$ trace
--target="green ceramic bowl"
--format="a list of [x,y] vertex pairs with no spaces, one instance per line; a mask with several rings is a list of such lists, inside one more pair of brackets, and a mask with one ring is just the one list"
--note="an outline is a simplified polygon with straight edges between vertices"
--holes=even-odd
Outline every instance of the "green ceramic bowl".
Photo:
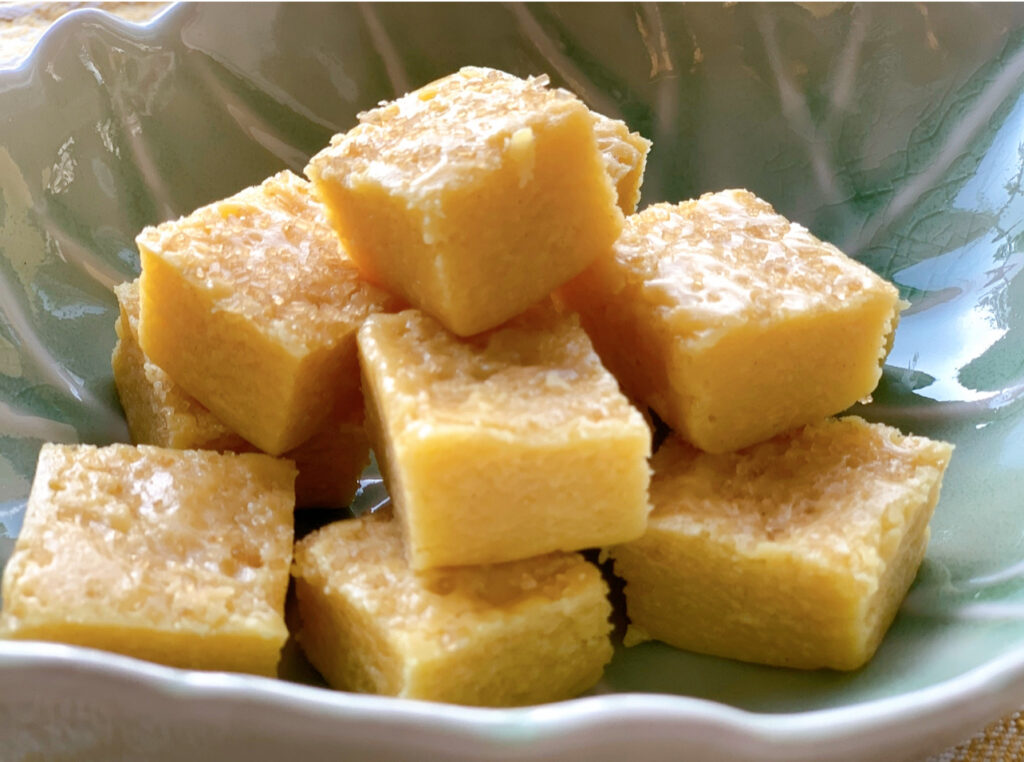
[[[294,682],[177,671],[94,651],[46,644],[0,642],[0,734],[14,755],[109,759],[126,748],[148,758],[335,756],[486,758],[811,760],[911,759],[961,739],[984,721],[1024,703],[1024,162],[1024,7],[1017,5],[404,5],[178,5],[147,26],[125,24],[97,11],[77,11],[57,24],[21,66],[0,72],[0,566],[11,552],[42,441],[108,442],[127,438],[109,367],[116,307],[110,286],[138,274],[137,230],[233,192],[287,166],[298,171],[331,134],[354,124],[356,112],[466,64],[493,66],[521,74],[545,72],[602,112],[621,118],[653,140],[643,201],[678,200],[725,187],[745,186],[896,283],[909,302],[874,400],[857,413],[958,445],[933,522],[932,542],[917,581],[874,661],[854,674],[786,671],[685,653],[655,643],[619,650],[594,696],[524,710],[477,710],[340,693]],[[308,678],[296,660],[284,677]]]

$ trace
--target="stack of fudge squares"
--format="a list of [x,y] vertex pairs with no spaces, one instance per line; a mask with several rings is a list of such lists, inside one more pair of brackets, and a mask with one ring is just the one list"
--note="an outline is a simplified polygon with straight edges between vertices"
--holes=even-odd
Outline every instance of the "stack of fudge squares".
[[[294,577],[297,640],[326,681],[340,689],[477,705],[525,705],[575,696],[595,685],[613,653],[607,583],[581,550],[599,548],[625,583],[628,644],[654,638],[690,650],[785,667],[855,669],[872,657],[923,557],[950,446],[838,413],[873,392],[902,306],[895,288],[747,191],[729,190],[636,211],[649,142],[539,77],[521,79],[495,70],[469,67],[368,112],[309,162],[306,181],[289,172],[138,235],[142,277],[115,289],[121,308],[113,367],[135,446],[43,446],[22,533],[4,575],[1,629],[6,636],[90,645],[177,666],[274,674],[287,633],[284,612],[289,576]],[[324,525],[293,545],[293,507],[347,505],[372,447],[391,498],[390,508]],[[672,430],[655,453],[650,409]]]

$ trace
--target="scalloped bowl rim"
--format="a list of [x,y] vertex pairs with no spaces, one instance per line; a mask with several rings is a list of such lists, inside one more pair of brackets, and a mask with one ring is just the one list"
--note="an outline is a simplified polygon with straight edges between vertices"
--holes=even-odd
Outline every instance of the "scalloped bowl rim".
[[[831,708],[785,713],[753,712],[708,699],[667,694],[634,692],[590,696],[543,705],[511,709],[479,708],[338,691],[271,678],[239,674],[178,669],[93,649],[46,642],[0,640],[0,674],[73,668],[79,673],[102,679],[129,682],[152,693],[188,701],[218,701],[244,697],[249,702],[271,709],[282,705],[325,720],[372,720],[412,729],[429,722],[432,727],[474,743],[501,741],[502,750],[530,748],[554,738],[578,735],[598,727],[635,728],[639,722],[664,725],[680,738],[696,727],[733,733],[723,739],[722,750],[752,742],[774,744],[774,752],[814,748],[819,742],[854,738],[868,731],[905,728],[916,720],[938,717],[981,696],[1009,711],[1024,701],[1024,643],[990,661],[954,677],[898,695]],[[92,19],[120,33],[153,32],[177,15],[184,2],[174,2],[146,22],[130,22],[98,8],[81,8],[70,11],[51,24],[25,57],[12,66],[0,66],[0,85],[32,70],[63,30],[83,19]],[[993,719],[991,709],[982,708],[970,717],[975,723]],[[510,738],[509,732],[524,731]]]
[[47,28],[25,56],[8,65],[0,64],[0,84],[6,78],[19,73],[25,73],[37,65],[39,56],[50,46],[52,37],[60,34],[65,27],[75,24],[80,19],[92,18],[111,28],[124,32],[152,31],[167,21],[170,16],[188,3],[180,1],[171,3],[147,21],[141,22],[130,21],[98,8],[79,8],[68,11],[51,24]]
[[[271,708],[286,702],[291,709],[329,719],[388,721],[396,726],[415,727],[424,721],[467,740],[485,741],[500,739],[506,750],[510,742],[531,745],[552,737],[583,733],[598,726],[635,728],[637,723],[662,724],[680,731],[695,727],[714,728],[736,734],[733,740],[781,744],[786,748],[811,747],[825,739],[854,738],[870,730],[907,726],[916,720],[931,717],[978,696],[1024,700],[1024,647],[946,681],[896,696],[840,707],[791,713],[756,713],[706,699],[654,693],[625,693],[590,696],[550,704],[510,709],[479,708],[329,690],[273,678],[221,672],[204,672],[168,667],[108,652],[62,644],[26,641],[0,641],[0,673],[68,668],[103,679],[125,681],[162,696],[191,701],[217,701],[245,696],[246,701]],[[519,737],[509,737],[508,732],[529,729]]]

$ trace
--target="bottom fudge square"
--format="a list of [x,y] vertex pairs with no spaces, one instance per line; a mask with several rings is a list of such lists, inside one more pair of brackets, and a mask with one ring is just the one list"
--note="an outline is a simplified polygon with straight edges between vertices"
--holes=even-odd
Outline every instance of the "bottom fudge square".
[[177,667],[274,675],[287,632],[283,616],[292,551],[295,467],[289,462],[260,454],[226,454],[118,444],[105,447],[47,444],[42,447],[21,533],[4,573],[0,635],[10,638],[54,641],[108,650]]
[[612,654],[607,588],[598,569],[578,554],[556,553],[504,564],[413,571],[404,556],[400,529],[387,511],[330,524],[296,544],[294,572],[300,624],[297,639],[311,662],[334,688],[469,705],[518,706],[571,698],[596,684]]
[[704,454],[671,436],[654,456],[651,495],[653,507],[648,530],[641,539],[611,549],[616,574],[624,579],[630,628],[626,643],[652,638],[686,649],[746,661],[798,668],[856,669],[872,657],[912,582],[925,553],[929,523],[952,450],[951,444],[901,434],[897,429],[851,417],[814,424],[736,453],[715,455]]
[[639,538],[647,522],[651,433],[640,413],[632,407],[599,359],[575,315],[562,313],[547,301],[492,331],[467,339],[456,337],[420,310],[370,317],[358,336],[369,436],[405,535],[410,562],[414,568],[504,562],[555,551],[574,551]]

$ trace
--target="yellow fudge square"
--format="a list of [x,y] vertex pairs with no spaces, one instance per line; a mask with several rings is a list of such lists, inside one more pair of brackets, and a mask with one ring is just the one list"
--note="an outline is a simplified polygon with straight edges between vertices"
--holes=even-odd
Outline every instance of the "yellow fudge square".
[[308,183],[287,171],[224,200],[208,205],[183,218],[145,229],[137,238],[141,259],[139,343],[148,358],[228,427],[261,450],[276,455],[291,450],[315,434],[333,410],[357,406],[360,393],[354,336],[362,320],[373,311],[397,307],[395,298],[365,283],[344,253]]
[[[117,285],[114,290],[120,306],[120,314],[115,326],[118,338],[112,357],[114,379],[134,443],[179,449],[201,449],[251,452],[257,449],[221,422],[206,408],[177,385],[169,376],[146,357],[138,343],[139,295],[138,280]],[[294,461],[299,470],[295,485],[297,507],[341,507],[349,504],[358,488],[358,478],[369,461],[369,441],[363,426],[363,404],[360,394],[353,405],[336,411],[311,438],[283,456]]]
[[573,697],[595,685],[612,655],[607,588],[598,570],[577,554],[553,554],[497,565],[437,569],[417,573],[410,568],[404,556],[400,528],[385,512],[326,526],[297,543],[293,570],[300,623],[297,638],[308,658],[333,688],[468,705],[507,706],[534,704]]
[[596,143],[593,117],[585,105],[568,91],[548,88],[546,76],[521,79],[497,70],[468,67],[360,116],[360,125],[338,136],[307,165],[306,174],[313,180],[350,255],[370,280],[400,295],[459,335],[468,335],[492,328],[526,309],[585,268],[618,234],[623,223],[615,192]]
[[118,444],[105,447],[45,444],[41,450],[22,529],[3,574],[0,634],[8,638],[54,641],[108,650],[177,667],[273,675],[287,634],[283,614],[293,543],[294,468],[290,462],[259,454],[226,454]]
[[651,434],[642,416],[622,395],[614,379],[601,364],[575,315],[558,313],[549,301],[514,319],[501,328],[467,339],[456,337],[419,310],[369,317],[358,337],[370,439],[398,516],[405,528],[409,559],[414,568],[503,562],[558,551],[571,551],[638,538],[646,524]]
[[578,312],[600,356],[630,396],[653,409],[682,437],[709,453],[734,450],[837,413],[870,394],[876,386],[901,305],[896,289],[864,266],[775,212],[770,205],[744,190],[726,190],[676,205],[656,204],[627,219],[623,233],[610,252],[560,291],[561,298]]
[[370,444],[364,425],[364,410],[360,400],[360,406],[337,412],[320,430],[304,443],[280,456],[292,460],[298,470],[295,486],[297,508],[317,507],[324,508],[338,508],[348,506],[352,501],[360,485],[360,477],[370,461]]
[[649,529],[641,539],[612,548],[615,573],[624,579],[629,625],[627,645],[652,637],[684,649],[777,666],[853,670],[867,662],[876,650],[914,578],[927,546],[930,521],[953,446],[919,436],[905,436],[893,428],[848,417],[820,422],[735,453],[712,455],[670,436],[654,456]]
[[640,199],[640,192],[648,153],[651,147],[651,142],[638,133],[630,131],[626,124],[620,120],[614,120],[594,112],[594,127],[596,142],[604,160],[606,169],[615,187],[618,206],[624,214],[629,215],[635,212]]

